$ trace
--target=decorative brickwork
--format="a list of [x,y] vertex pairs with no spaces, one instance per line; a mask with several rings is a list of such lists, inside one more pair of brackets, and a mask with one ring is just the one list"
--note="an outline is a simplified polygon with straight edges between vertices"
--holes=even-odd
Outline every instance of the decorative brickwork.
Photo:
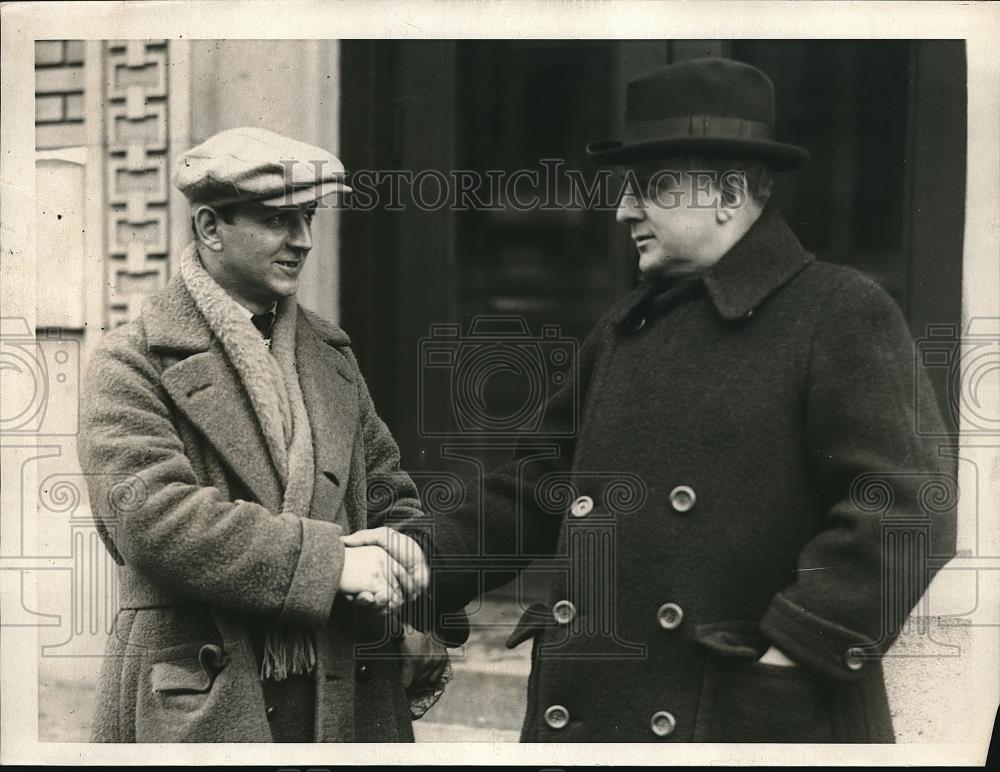
[[84,41],[40,40],[35,42],[35,106],[36,148],[40,150],[79,146],[86,144],[84,117]]
[[107,267],[108,275],[108,327],[115,327],[137,316],[144,297],[165,285],[168,276],[169,233],[168,188],[169,183],[168,132],[168,47],[164,40],[110,41],[105,45],[105,110],[107,182],[107,203],[109,207]]

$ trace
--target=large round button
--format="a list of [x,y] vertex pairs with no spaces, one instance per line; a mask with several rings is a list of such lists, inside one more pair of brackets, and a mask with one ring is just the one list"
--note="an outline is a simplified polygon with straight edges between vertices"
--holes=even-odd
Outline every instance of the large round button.
[[275,711],[275,707],[273,705],[269,705],[268,707],[267,705],[265,712],[268,718],[270,718],[274,715]]
[[594,505],[593,499],[589,496],[584,495],[575,499],[571,506],[570,511],[574,517],[584,517],[592,512]]
[[645,327],[647,322],[646,317],[640,314],[630,315],[623,321],[623,328],[630,333],[636,333],[640,331]]
[[680,626],[683,619],[683,610],[678,604],[669,602],[661,605],[657,611],[657,618],[661,627],[666,630],[673,630]]
[[650,725],[654,734],[660,737],[666,737],[673,733],[676,727],[676,720],[672,714],[666,711],[660,711],[651,716]]
[[565,600],[561,600],[554,604],[552,610],[553,616],[558,624],[564,625],[570,623],[574,618],[576,614],[576,610],[575,606],[571,601]]
[[854,647],[850,647],[846,652],[844,656],[844,662],[847,668],[853,671],[861,670],[864,666],[864,653],[860,648]]
[[670,493],[669,496],[671,504],[674,510],[680,513],[688,512],[694,505],[696,501],[696,495],[691,487],[684,485],[675,487]]
[[356,679],[361,682],[364,682],[370,679],[371,675],[370,665],[366,664],[359,664],[356,669]]
[[569,713],[567,709],[560,705],[552,705],[544,712],[544,719],[547,725],[553,729],[561,729],[567,725],[569,721]]

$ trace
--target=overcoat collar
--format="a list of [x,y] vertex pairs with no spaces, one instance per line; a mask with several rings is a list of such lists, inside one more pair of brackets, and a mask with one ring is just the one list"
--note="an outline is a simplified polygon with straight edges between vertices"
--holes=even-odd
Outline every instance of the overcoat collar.
[[[181,412],[186,415],[260,503],[275,511],[281,506],[280,481],[270,459],[259,423],[241,384],[179,275],[175,275],[164,289],[150,298],[143,310],[143,322],[150,350],[176,359],[163,370],[160,381]],[[297,312],[295,355],[299,379],[312,431],[316,472],[310,516],[324,520],[339,519],[359,417],[358,391],[348,359],[337,349],[351,343],[342,329],[299,307]]]
[[[714,265],[702,274],[701,281],[718,314],[726,320],[745,318],[762,302],[786,283],[814,259],[812,255],[805,251],[776,208],[769,204],[740,241],[736,244]],[[656,282],[644,281],[624,299],[617,312],[615,321],[621,323],[654,295],[663,290],[663,286]]]
[[[143,311],[144,325],[150,349],[192,353],[209,350],[213,337],[210,329],[198,310],[179,273],[172,277],[165,288],[148,299]],[[343,329],[306,310],[304,316],[324,341],[333,346],[350,346],[350,339]],[[299,319],[301,325],[304,309],[299,306]]]

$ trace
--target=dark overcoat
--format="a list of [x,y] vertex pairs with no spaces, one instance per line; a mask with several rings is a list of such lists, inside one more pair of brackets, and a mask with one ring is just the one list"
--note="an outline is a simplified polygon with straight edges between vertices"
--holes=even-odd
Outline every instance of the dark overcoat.
[[[289,737],[317,741],[411,741],[414,735],[397,662],[383,658],[394,650],[384,617],[359,611],[336,594],[344,556],[341,535],[419,510],[418,496],[410,477],[400,472],[398,447],[376,412],[343,330],[298,308],[294,355],[314,443],[315,484],[308,518],[281,512],[281,484],[245,391],[179,276],[147,303],[138,319],[106,335],[88,366],[79,450],[94,513],[106,544],[118,563],[120,603],[100,679],[93,739],[112,742],[267,741]],[[258,663],[264,627],[275,619],[315,630],[318,662],[310,684],[297,680],[262,686]],[[380,506],[367,499],[367,484],[376,475],[380,481]]]
[[[522,440],[515,461],[469,486],[469,505],[433,521],[433,560],[438,598],[460,606],[484,587],[502,583],[536,556],[555,556],[550,597],[526,612],[508,644],[532,640],[532,663],[522,741],[868,742],[894,739],[880,660],[941,562],[954,553],[956,492],[953,466],[937,452],[937,438],[917,434],[917,423],[940,434],[940,414],[927,376],[915,363],[913,342],[897,305],[876,283],[853,269],[818,262],[802,248],[777,211],[768,206],[742,240],[701,277],[664,286],[645,282],[610,310],[581,348],[577,378],[549,401],[541,430]],[[773,644],[798,664],[788,668],[755,661]]]

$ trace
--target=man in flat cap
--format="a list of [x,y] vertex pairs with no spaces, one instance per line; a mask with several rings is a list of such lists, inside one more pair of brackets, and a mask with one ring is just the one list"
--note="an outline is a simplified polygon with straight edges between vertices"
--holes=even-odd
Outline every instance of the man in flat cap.
[[[414,632],[400,644],[394,612],[427,587],[427,567],[417,545],[399,533],[393,538],[394,558],[377,546],[346,547],[341,537],[360,528],[376,526],[390,514],[419,514],[420,503],[413,482],[399,468],[399,449],[374,407],[344,331],[296,304],[296,288],[311,246],[311,221],[322,199],[348,190],[340,161],[326,151],[261,129],[240,128],[222,132],[178,157],[173,182],[189,199],[194,240],[181,254],[169,285],[150,298],[137,319],[105,336],[88,369],[78,452],[105,543],[119,565],[120,606],[102,670],[93,738],[111,742],[412,741],[411,707],[393,651],[424,652],[418,662],[407,661],[411,698],[426,707],[425,688],[439,689],[447,659],[443,647]],[[392,490],[381,510],[366,498],[367,480],[374,477]]]
[[[762,71],[724,58],[675,63],[631,81],[626,92],[626,139],[590,145],[591,156],[623,168],[627,187],[616,214],[633,238],[644,280],[605,315],[581,348],[576,378],[546,404],[543,428],[525,441],[511,464],[469,486],[467,507],[429,523],[434,599],[460,608],[483,589],[501,584],[539,555],[563,560],[547,601],[527,610],[507,645],[534,640],[523,741],[892,742],[893,734],[880,661],[941,562],[954,553],[956,478],[934,442],[916,431],[916,416],[939,415],[929,380],[915,363],[913,342],[898,307],[876,283],[853,269],[822,263],[806,252],[769,200],[773,172],[803,164],[806,151],[774,140],[773,86]],[[448,571],[449,559],[479,555],[482,571]],[[545,435],[560,439],[559,454],[536,450]],[[416,533],[428,523],[419,517],[402,529]],[[380,543],[362,532],[351,543]]]

